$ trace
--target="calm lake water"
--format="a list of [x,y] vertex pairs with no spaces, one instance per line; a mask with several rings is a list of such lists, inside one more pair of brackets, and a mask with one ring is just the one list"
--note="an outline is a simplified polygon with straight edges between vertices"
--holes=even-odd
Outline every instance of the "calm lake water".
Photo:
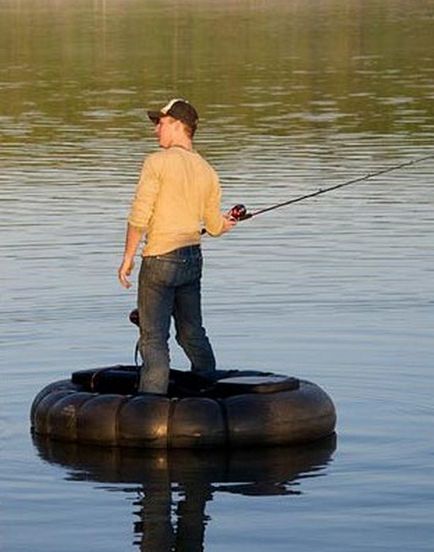
[[[207,453],[110,451],[31,440],[28,416],[31,400],[42,387],[79,369],[131,362],[137,334],[127,315],[135,305],[135,289],[124,291],[115,278],[123,247],[125,218],[143,156],[156,147],[145,109],[159,107],[172,97],[189,97],[203,116],[196,146],[221,173],[225,208],[242,201],[251,211],[434,153],[434,5],[432,0],[92,0],[0,0],[0,74],[1,378],[0,549],[9,552],[196,551],[428,551],[434,547],[434,389],[432,373],[434,354],[434,158],[241,223],[233,233],[218,240],[205,238],[204,312],[220,368],[266,369],[315,381],[332,396],[338,411],[337,438],[312,447]],[[188,369],[184,355],[172,344],[173,366]]]

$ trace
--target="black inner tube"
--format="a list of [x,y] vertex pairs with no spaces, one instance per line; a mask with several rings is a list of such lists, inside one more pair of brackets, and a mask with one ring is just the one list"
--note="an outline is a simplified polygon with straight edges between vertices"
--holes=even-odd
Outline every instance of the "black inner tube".
[[[222,398],[240,394],[253,393],[258,394],[294,390],[299,388],[299,382],[297,378],[274,374],[269,372],[230,370],[217,370],[217,381],[212,381],[202,377],[190,371],[184,371],[171,369],[169,379],[168,398],[176,397],[183,398],[187,397],[204,396],[215,398]],[[72,383],[79,385],[86,391],[104,394],[114,393],[125,395],[136,394],[139,380],[139,368],[131,365],[116,365],[116,366],[73,372],[71,379]]]

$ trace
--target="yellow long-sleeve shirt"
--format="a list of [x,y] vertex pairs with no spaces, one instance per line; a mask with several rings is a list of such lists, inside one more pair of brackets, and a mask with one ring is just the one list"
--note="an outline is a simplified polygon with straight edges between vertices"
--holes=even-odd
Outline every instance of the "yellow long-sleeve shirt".
[[196,152],[187,150],[177,145],[151,154],[145,159],[128,219],[129,224],[144,231],[146,238],[143,256],[152,256],[166,253],[184,246],[200,244],[202,226],[211,236],[218,236],[223,232],[224,220],[220,210],[221,191],[217,174],[211,166]]

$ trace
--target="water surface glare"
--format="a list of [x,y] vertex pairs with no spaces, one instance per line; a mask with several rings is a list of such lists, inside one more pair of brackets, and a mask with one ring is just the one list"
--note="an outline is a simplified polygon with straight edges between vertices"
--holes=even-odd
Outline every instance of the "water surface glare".
[[[204,238],[205,269],[203,291],[205,321],[221,368],[263,369],[309,379],[321,385],[332,396],[338,411],[337,438],[307,447],[238,451],[121,451],[66,445],[30,437],[28,414],[33,397],[43,386],[76,370],[131,362],[137,335],[127,316],[135,304],[135,287],[127,293],[117,284],[116,273],[123,247],[125,218],[143,157],[156,146],[145,112],[181,95],[192,99],[202,116],[196,145],[221,174],[225,208],[241,202],[253,211],[434,153],[434,52],[432,46],[433,0],[201,0],[94,0],[0,0],[0,279],[1,285],[0,350],[2,371],[0,425],[1,549],[10,552],[68,552],[85,547],[92,551],[259,551],[432,551],[434,540],[433,426],[434,290],[434,158],[242,222],[234,232],[218,240]],[[173,366],[188,369],[186,358],[171,341]]]

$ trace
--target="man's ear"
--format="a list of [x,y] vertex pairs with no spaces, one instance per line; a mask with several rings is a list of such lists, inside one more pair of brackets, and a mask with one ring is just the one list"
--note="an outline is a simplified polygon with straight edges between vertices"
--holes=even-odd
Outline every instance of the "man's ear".
[[176,125],[175,127],[177,131],[183,130],[185,128],[185,124],[181,121],[176,119],[174,119],[174,124]]

